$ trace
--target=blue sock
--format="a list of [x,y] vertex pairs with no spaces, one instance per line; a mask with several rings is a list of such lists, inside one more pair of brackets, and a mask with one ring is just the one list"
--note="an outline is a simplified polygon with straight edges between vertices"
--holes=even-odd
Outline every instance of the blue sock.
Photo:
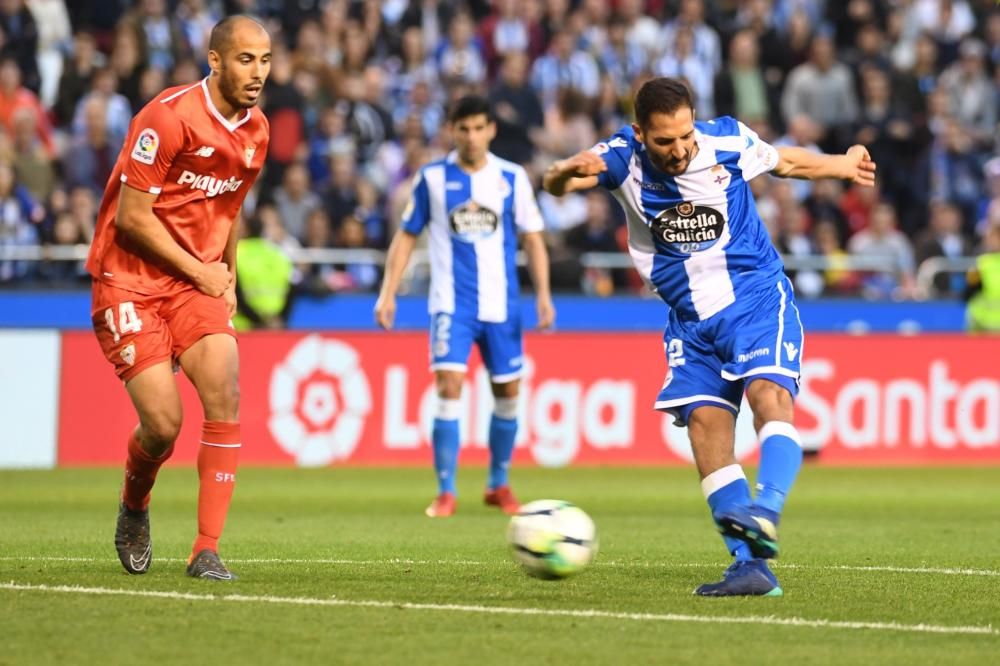
[[[737,463],[717,470],[702,480],[702,487],[713,515],[734,506],[748,506],[751,502],[749,485],[741,468]],[[730,537],[722,536],[729,552],[739,561],[754,559],[748,545],[743,541]]]
[[438,481],[439,493],[448,492],[456,495],[456,487],[455,478],[460,440],[459,435],[459,421],[455,419],[447,419],[435,418],[432,427],[432,438],[434,462],[434,466]]
[[793,425],[783,422],[773,421],[765,424],[760,431],[761,446],[760,463],[756,488],[756,505],[780,514],[784,505],[785,499],[792,486],[800,468],[803,455],[799,435]]
[[490,424],[489,433],[490,464],[488,486],[491,490],[508,484],[508,471],[516,440],[518,424],[516,419],[506,419],[493,414]]

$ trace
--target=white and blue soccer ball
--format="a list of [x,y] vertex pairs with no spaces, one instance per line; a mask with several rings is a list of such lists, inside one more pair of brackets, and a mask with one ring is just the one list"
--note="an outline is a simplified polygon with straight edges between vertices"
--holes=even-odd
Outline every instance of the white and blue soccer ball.
[[598,550],[598,543],[595,524],[583,510],[569,502],[558,500],[537,500],[521,506],[519,512],[511,518],[507,531],[507,539],[515,559],[527,573],[538,578],[551,579],[563,578],[580,572],[592,562]]

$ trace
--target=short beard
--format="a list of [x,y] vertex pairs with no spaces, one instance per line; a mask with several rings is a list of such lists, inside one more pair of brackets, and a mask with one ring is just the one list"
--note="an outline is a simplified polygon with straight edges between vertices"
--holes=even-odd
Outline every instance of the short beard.
[[235,85],[231,87],[226,76],[226,70],[222,69],[219,75],[219,90],[224,100],[235,109],[247,109],[256,106],[258,100],[253,100],[249,102],[245,102],[240,100],[236,93],[238,89]]

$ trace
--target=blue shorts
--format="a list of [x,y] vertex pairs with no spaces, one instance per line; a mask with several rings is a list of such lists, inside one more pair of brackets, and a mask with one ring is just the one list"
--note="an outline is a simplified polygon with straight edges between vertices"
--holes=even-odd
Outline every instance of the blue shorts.
[[786,388],[794,399],[798,392],[803,344],[803,331],[790,282],[782,276],[775,285],[752,294],[752,298],[740,300],[706,320],[681,322],[672,311],[664,335],[664,347],[668,364],[667,376],[655,404],[656,409],[673,414],[681,425],[686,424],[688,415],[696,406],[713,405],[738,413],[745,384],[756,379],[768,379]]
[[477,345],[484,363],[494,383],[505,383],[520,378],[523,366],[523,348],[520,316],[514,316],[503,322],[486,322],[463,317],[457,318],[449,313],[434,313],[431,319],[430,341],[431,369],[465,371],[473,343]]

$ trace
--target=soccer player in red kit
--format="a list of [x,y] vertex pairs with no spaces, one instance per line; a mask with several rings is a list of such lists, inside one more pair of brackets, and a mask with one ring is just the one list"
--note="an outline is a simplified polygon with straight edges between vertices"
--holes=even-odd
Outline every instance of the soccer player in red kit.
[[103,351],[124,383],[140,420],[130,437],[115,539],[118,556],[128,573],[145,574],[152,559],[148,506],[157,471],[170,456],[182,423],[182,406],[174,376],[175,365],[183,370],[197,390],[205,416],[198,455],[198,532],[187,567],[188,576],[227,581],[234,577],[218,557],[218,544],[232,496],[240,445],[237,337],[229,320],[236,308],[235,290],[237,230],[241,207],[265,159],[268,142],[268,121],[256,106],[270,68],[271,48],[269,35],[257,21],[245,16],[231,16],[219,22],[211,32],[208,56],[211,74],[196,84],[167,89],[147,104],[134,118],[103,197],[87,267],[93,278],[92,323]]

